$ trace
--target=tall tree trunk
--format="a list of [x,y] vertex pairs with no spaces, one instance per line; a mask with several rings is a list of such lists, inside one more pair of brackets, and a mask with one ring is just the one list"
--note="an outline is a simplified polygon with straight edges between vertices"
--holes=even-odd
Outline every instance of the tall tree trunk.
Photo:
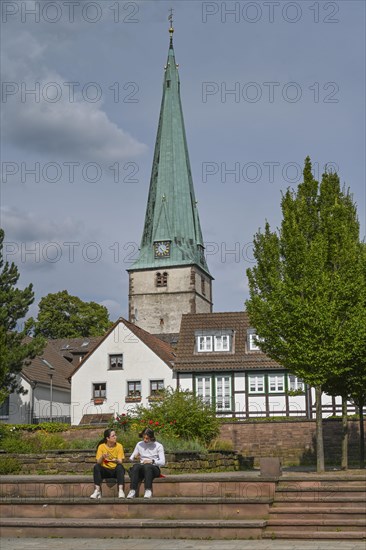
[[364,420],[363,409],[364,403],[361,399],[359,411],[360,431],[360,461],[359,459],[360,464],[360,468],[365,468],[365,441],[364,424]]
[[348,426],[347,403],[347,398],[342,396],[342,447],[341,470],[348,470]]
[[322,394],[322,389],[320,385],[315,387],[316,395],[316,435],[317,457],[317,472],[320,473],[325,472],[324,457],[323,428],[322,421],[322,404],[321,400]]

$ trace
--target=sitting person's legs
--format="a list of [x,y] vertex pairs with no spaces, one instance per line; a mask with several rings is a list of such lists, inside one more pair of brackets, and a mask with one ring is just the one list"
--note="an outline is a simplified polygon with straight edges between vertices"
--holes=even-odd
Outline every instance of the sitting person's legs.
[[138,487],[139,482],[143,480],[144,478],[144,465],[142,464],[134,464],[130,470],[129,469],[130,481],[131,479],[130,485],[130,489],[136,492]]
[[143,465],[144,469],[144,480],[145,490],[152,490],[152,487],[153,479],[159,477],[160,473],[160,469],[156,466],[152,464],[145,464]]
[[124,480],[125,470],[122,464],[118,464],[114,469],[106,468],[98,463],[94,465],[93,472],[93,478],[95,486],[99,488],[99,493],[101,490],[102,479],[116,479],[118,484],[119,490],[119,497],[124,498],[124,491],[123,493],[124,485]]

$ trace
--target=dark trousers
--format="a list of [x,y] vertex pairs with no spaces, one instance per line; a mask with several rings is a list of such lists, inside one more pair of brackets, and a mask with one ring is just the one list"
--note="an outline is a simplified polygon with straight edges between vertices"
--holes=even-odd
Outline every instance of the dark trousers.
[[118,485],[124,485],[124,480],[125,470],[122,464],[117,464],[117,466],[113,469],[106,468],[98,463],[94,465],[93,474],[94,484],[100,486],[101,486],[103,479],[109,479],[113,478],[117,479]]
[[130,485],[130,489],[137,491],[139,482],[144,480],[145,490],[147,489],[152,490],[152,485],[153,479],[160,476],[160,467],[150,464],[134,464],[132,468],[129,471],[130,478],[131,482]]

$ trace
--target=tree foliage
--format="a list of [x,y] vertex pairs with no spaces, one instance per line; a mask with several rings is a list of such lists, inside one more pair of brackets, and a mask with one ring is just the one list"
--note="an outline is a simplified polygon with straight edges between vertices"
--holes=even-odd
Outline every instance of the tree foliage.
[[341,189],[338,175],[334,173],[324,173],[320,185],[312,176],[310,159],[306,158],[304,170],[304,181],[298,187],[297,192],[289,190],[283,195],[281,203],[283,218],[280,230],[274,233],[267,222],[263,234],[260,230],[254,237],[254,254],[257,264],[247,271],[249,282],[250,298],[246,304],[251,321],[259,337],[264,338],[259,343],[260,349],[312,386],[318,388],[318,401],[321,388],[332,378],[336,380],[344,379],[351,370],[352,358],[356,357],[359,341],[354,332],[359,318],[362,283],[362,270],[360,258],[359,225],[355,206],[349,191]]
[[34,299],[32,283],[23,290],[16,287],[20,275],[17,266],[13,263],[4,262],[3,251],[4,231],[0,228],[0,388],[0,403],[12,392],[24,393],[18,375],[22,369],[25,358],[32,358],[43,351],[45,343],[44,338],[25,339],[29,334],[29,324],[26,324],[22,331],[17,331],[18,321],[24,318]]
[[104,334],[112,324],[110,321],[107,308],[95,302],[84,302],[78,297],[69,295],[67,291],[64,290],[57,293],[49,294],[41,299],[39,306],[39,312],[36,321],[32,320],[35,334],[39,334],[51,339],[96,336],[100,336]]

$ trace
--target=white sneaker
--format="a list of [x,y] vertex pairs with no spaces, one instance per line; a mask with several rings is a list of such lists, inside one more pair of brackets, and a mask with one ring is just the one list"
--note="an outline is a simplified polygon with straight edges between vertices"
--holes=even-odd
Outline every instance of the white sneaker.
[[100,489],[95,489],[92,495],[90,495],[90,498],[95,499],[100,499],[101,497],[101,493]]
[[125,498],[125,494],[123,489],[119,489],[118,496],[118,498]]
[[135,490],[130,490],[127,496],[128,500],[129,499],[135,498],[136,492]]
[[151,498],[152,496],[152,491],[148,489],[146,491],[145,489],[144,498]]

